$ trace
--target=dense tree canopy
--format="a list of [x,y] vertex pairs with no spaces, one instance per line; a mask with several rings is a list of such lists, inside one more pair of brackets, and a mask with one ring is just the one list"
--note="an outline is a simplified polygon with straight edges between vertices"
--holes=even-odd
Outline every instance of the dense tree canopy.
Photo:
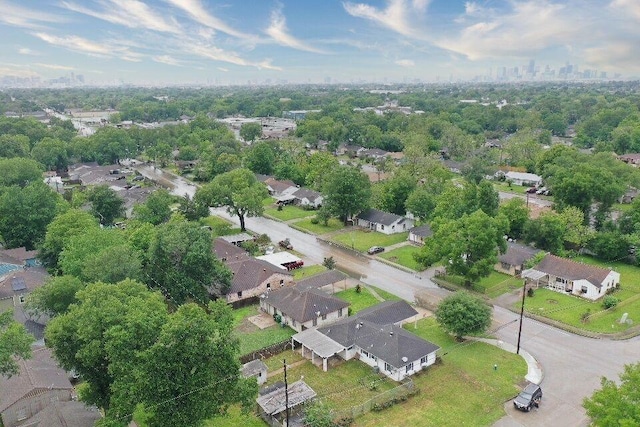
[[76,209],[69,209],[69,210],[55,217],[53,221],[47,226],[45,237],[43,242],[39,249],[39,256],[44,265],[55,271],[58,266],[58,259],[60,254],[70,240],[74,237],[90,230],[98,228],[98,224],[95,218],[87,212]]
[[346,224],[347,220],[363,211],[369,206],[371,195],[371,187],[370,182],[366,174],[355,168],[351,167],[338,167],[327,177],[323,187],[324,203],[328,210],[334,215],[338,217]]
[[437,308],[435,315],[437,322],[448,332],[454,335],[459,339],[466,335],[484,333],[491,323],[491,308],[481,299],[466,292],[459,291],[443,299]]
[[601,379],[601,388],[595,391],[592,396],[584,400],[583,405],[594,426],[599,427],[616,427],[621,426],[630,427],[640,425],[640,363],[635,364],[626,365],[618,383],[615,381],[604,378]]
[[18,366],[16,362],[16,358],[26,359],[31,357],[31,345],[34,340],[33,336],[29,334],[23,325],[13,320],[13,314],[11,310],[0,314],[0,376],[11,376],[18,373]]
[[112,225],[116,219],[124,215],[124,200],[112,189],[105,185],[100,185],[90,188],[87,199],[91,204],[91,213],[104,225]]

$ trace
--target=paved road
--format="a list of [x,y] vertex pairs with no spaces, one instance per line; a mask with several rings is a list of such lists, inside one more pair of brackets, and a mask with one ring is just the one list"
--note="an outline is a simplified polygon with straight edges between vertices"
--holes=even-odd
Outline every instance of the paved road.
[[[500,427],[523,426],[587,426],[588,421],[581,405],[583,399],[600,386],[600,377],[616,378],[625,364],[640,361],[640,339],[636,338],[628,341],[616,341],[592,339],[570,334],[534,320],[525,318],[521,345],[541,363],[545,376],[542,383],[544,398],[540,409],[527,413],[516,412],[510,402],[505,403],[506,416],[495,425]],[[304,254],[303,258],[312,263],[321,263],[326,256],[333,256],[341,269],[369,284],[373,285],[413,302],[415,291],[426,292],[437,298],[447,295],[446,291],[437,287],[428,277],[422,277],[396,269],[365,255],[358,255],[318,241],[315,237],[296,230],[283,223],[260,217],[247,219],[246,227],[255,232],[268,234],[274,242],[289,237],[295,250]],[[518,332],[517,314],[497,306],[494,311],[494,322],[504,326],[495,333],[498,339],[516,345]],[[237,218],[232,218],[222,209],[214,209],[215,213],[238,223]],[[178,191],[194,189],[184,186],[185,182],[176,182]],[[171,179],[171,175],[166,175],[165,179]]]

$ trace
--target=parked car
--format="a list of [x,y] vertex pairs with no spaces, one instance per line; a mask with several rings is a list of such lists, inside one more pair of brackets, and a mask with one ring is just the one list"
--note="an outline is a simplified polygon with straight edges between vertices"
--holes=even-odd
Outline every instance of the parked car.
[[288,238],[286,238],[278,243],[280,247],[281,247],[288,250],[292,250],[293,248],[293,247]]
[[526,190],[526,193],[531,193],[529,194],[536,193],[537,189],[536,187],[531,187]]
[[542,391],[539,385],[531,383],[526,386],[514,400],[513,403],[516,408],[523,411],[528,412],[534,407],[539,407],[540,402],[542,398]]
[[367,252],[371,255],[383,252],[384,251],[384,247],[377,246],[373,246],[369,248]]

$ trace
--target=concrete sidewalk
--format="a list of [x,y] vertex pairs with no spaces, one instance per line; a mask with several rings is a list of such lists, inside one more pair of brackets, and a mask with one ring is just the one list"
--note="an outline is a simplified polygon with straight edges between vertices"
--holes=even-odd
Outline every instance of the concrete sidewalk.
[[[522,348],[520,348],[520,354],[528,365],[528,371],[525,379],[531,383],[540,384],[544,377],[544,373],[540,364],[532,355]],[[517,348],[513,345],[500,340],[468,337],[471,339],[493,345],[511,353],[516,353]]]

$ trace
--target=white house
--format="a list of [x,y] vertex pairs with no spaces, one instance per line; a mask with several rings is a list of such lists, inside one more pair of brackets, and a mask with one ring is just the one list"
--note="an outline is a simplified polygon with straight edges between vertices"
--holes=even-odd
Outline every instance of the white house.
[[414,226],[414,220],[394,214],[385,212],[375,209],[369,209],[356,216],[356,225],[386,234],[393,234],[407,231]]
[[300,206],[304,206],[311,207],[315,209],[319,208],[322,204],[323,200],[322,194],[316,191],[305,188],[299,188],[290,195],[294,197],[293,203]]
[[612,270],[585,264],[548,254],[538,265],[522,272],[522,277],[527,278],[529,282],[558,292],[568,293],[592,300],[596,300],[604,296],[608,290],[617,287],[620,281],[620,274]]
[[428,224],[424,224],[424,225],[411,228],[409,231],[408,239],[410,242],[422,245],[424,244],[426,238],[433,236],[433,232]]
[[262,310],[272,315],[278,315],[282,317],[282,322],[298,332],[335,322],[348,316],[349,303],[315,288],[299,289],[297,286],[266,292],[260,299],[260,306]]
[[527,186],[540,186],[542,183],[542,177],[536,174],[519,172],[510,171],[505,174],[505,179],[512,182],[514,185]]

